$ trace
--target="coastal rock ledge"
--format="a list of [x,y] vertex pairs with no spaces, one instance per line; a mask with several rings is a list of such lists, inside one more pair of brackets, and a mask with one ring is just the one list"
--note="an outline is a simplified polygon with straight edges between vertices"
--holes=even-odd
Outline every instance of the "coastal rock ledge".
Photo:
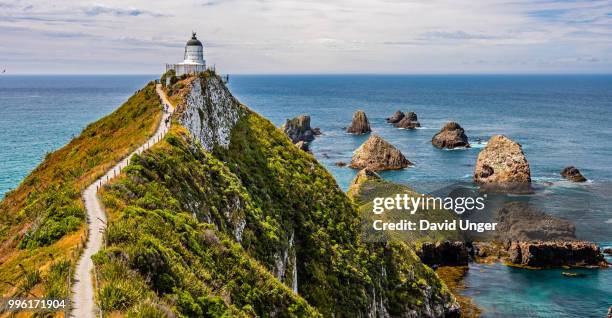
[[509,262],[517,265],[541,268],[546,267],[577,266],[594,266],[607,267],[608,265],[599,247],[595,244],[587,242],[574,241],[570,242],[548,242],[536,241],[534,242],[513,242],[509,248]]
[[454,122],[448,122],[437,134],[433,136],[431,143],[438,148],[443,148],[452,149],[460,147],[470,147],[467,137],[464,130],[458,123]]
[[395,147],[383,139],[379,135],[373,135],[365,142],[361,146],[355,150],[349,167],[356,169],[362,169],[367,168],[373,171],[388,170],[396,170],[405,168],[411,165],[411,162]]
[[500,187],[506,190],[522,192],[526,192],[530,190],[531,177],[530,176],[530,168],[522,149],[521,145],[502,135],[496,135],[491,137],[486,146],[479,154],[477,160],[473,178],[475,183],[496,187]]
[[353,116],[351,125],[345,130],[349,133],[358,135],[367,133],[371,132],[371,130],[369,122],[367,117],[364,111],[359,110],[355,112]]
[[427,242],[422,244],[421,249],[417,251],[417,254],[423,263],[427,264],[429,266],[437,265],[438,266],[463,266],[468,265],[469,257],[469,252],[467,244],[465,242],[457,241],[455,242],[446,241],[442,242],[434,243]]

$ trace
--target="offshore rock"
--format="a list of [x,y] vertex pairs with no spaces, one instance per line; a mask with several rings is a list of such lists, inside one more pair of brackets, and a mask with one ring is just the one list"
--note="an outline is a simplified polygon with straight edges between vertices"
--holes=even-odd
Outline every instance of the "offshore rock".
[[477,160],[473,177],[474,182],[478,183],[492,189],[516,192],[529,192],[531,180],[530,175],[530,168],[522,149],[521,145],[502,135],[496,135],[491,137],[486,146],[479,154]]
[[428,242],[423,244],[421,249],[416,252],[422,262],[430,266],[436,265],[439,266],[464,266],[468,264],[469,258],[469,254],[468,247],[465,242],[456,241],[458,242],[443,241],[445,242],[432,243]]
[[309,142],[315,139],[315,135],[321,134],[319,129],[313,130],[310,125],[310,115],[301,115],[292,119],[287,119],[285,123],[281,126],[281,130],[289,137],[294,144],[300,141]]
[[422,126],[420,124],[418,121],[417,115],[413,112],[409,112],[398,122],[394,124],[396,128],[409,129],[414,129]]
[[560,174],[566,179],[572,182],[586,182],[587,180],[580,172],[578,169],[573,166],[570,166],[563,169]]
[[354,151],[350,167],[356,169],[362,169],[367,168],[373,171],[402,169],[411,165],[411,162],[395,147],[377,135],[373,135],[357,149]]
[[432,137],[432,143],[435,147],[440,148],[444,148],[451,149],[459,147],[470,147],[467,137],[464,130],[458,123],[454,122],[448,122],[437,134]]
[[514,240],[521,241],[556,241],[560,240],[567,241],[572,241],[576,239],[575,234],[575,225],[568,220],[549,215],[524,202],[512,202],[507,204],[497,212],[497,220],[498,226],[495,232],[495,241],[502,242],[506,242]]
[[402,120],[405,116],[405,115],[402,111],[398,110],[392,115],[392,116],[387,118],[386,121],[389,123],[393,124],[397,123]]
[[547,242],[536,241],[532,242],[512,242],[508,251],[510,255],[508,261],[513,264],[517,265],[542,268],[549,267],[574,266],[598,266],[607,267],[607,264],[602,253],[597,245],[587,242],[565,242],[561,241],[553,242]]
[[358,111],[354,113],[352,120],[351,126],[347,128],[347,132],[349,133],[356,134],[363,134],[371,132],[371,130],[369,122],[365,112],[358,110]]

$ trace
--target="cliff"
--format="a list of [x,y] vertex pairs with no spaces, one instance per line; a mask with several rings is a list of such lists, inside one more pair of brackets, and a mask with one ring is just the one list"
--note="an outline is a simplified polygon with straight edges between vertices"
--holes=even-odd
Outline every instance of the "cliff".
[[360,235],[361,217],[351,201],[339,188],[333,178],[311,155],[297,149],[285,135],[268,121],[238,102],[214,73],[205,73],[174,84],[182,88],[170,88],[179,102],[172,130],[163,141],[133,160],[123,175],[103,191],[103,198],[109,217],[106,248],[94,258],[100,281],[97,297],[105,311],[119,314],[153,312],[158,316],[180,315],[206,317],[230,316],[311,317],[440,317],[458,315],[458,306],[454,298],[432,270],[422,264],[412,249],[404,243],[364,243]]

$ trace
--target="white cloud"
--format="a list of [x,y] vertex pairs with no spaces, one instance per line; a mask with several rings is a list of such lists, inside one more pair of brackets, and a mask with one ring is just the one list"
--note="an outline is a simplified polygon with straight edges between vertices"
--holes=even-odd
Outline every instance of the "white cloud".
[[69,72],[100,73],[160,73],[165,62],[175,62],[181,59],[183,44],[194,29],[204,43],[206,59],[224,73],[393,73],[564,72],[612,72],[612,1],[584,1],[542,0],[538,1],[476,0],[471,1],[441,0],[406,1],[394,0],[192,0],[153,2],[144,0],[126,1],[82,1],[77,5],[67,0],[44,1],[40,0],[0,1],[0,63],[12,73]]

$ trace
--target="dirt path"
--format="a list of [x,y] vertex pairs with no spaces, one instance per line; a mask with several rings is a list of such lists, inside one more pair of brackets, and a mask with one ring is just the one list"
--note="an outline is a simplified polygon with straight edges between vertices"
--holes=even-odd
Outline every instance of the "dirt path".
[[99,312],[94,300],[93,273],[93,263],[91,257],[99,251],[103,245],[103,234],[106,224],[106,215],[103,207],[97,195],[98,189],[118,175],[121,170],[128,165],[129,160],[134,154],[139,153],[151,147],[167,133],[168,128],[165,123],[167,118],[169,118],[174,110],[166,95],[158,83],[156,90],[164,105],[169,105],[168,112],[164,113],[155,134],[146,142],[115,166],[108,170],[106,174],[86,188],[82,194],[88,218],[88,241],[75,270],[72,291],[71,308],[73,317],[94,317],[98,316]]

